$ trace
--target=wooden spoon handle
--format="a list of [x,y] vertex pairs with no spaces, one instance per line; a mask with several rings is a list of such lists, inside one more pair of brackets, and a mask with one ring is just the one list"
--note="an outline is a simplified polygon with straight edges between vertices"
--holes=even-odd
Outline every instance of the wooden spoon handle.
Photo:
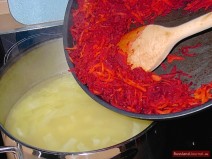
[[173,32],[174,30],[176,37],[179,39],[177,40],[181,40],[187,37],[202,31],[208,29],[212,27],[212,12],[210,12],[204,15],[194,19],[188,22],[183,24],[176,27],[173,27]]

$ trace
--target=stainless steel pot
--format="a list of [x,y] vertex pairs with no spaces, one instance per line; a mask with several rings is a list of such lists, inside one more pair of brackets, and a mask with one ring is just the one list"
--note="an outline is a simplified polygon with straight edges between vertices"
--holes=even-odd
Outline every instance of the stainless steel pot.
[[[5,147],[0,147],[0,153],[7,153],[8,158],[26,159],[47,158],[57,158],[80,159],[84,158],[89,159],[99,159],[114,158],[112,159],[125,158],[129,159],[131,158],[146,159],[152,158],[149,152],[153,152],[152,151],[148,141],[153,135],[153,140],[157,141],[159,138],[155,132],[158,131],[154,123],[145,130],[136,136],[122,143],[106,148],[94,151],[74,153],[68,152],[59,152],[44,150],[33,146],[29,143],[25,143],[19,140],[13,136],[4,128],[4,124],[8,114],[11,108],[22,95],[34,85],[39,82],[49,78],[52,76],[66,72],[69,68],[67,64],[63,50],[62,38],[61,38],[48,41],[36,46],[31,49],[26,51],[22,55],[17,56],[2,69],[0,73],[0,128]],[[157,143],[158,146],[161,143]]]

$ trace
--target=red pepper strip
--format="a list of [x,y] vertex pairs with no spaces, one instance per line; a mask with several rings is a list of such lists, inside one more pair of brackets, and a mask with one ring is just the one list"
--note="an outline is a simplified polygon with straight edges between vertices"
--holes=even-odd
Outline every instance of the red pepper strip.
[[185,46],[181,48],[180,47],[180,51],[183,55],[191,57],[191,56],[195,56],[197,54],[193,53],[189,53],[190,48],[191,49],[194,49],[199,47],[203,44],[199,43],[198,44],[191,46]]
[[161,67],[164,71],[167,70],[167,65],[163,62],[161,65]]
[[179,56],[171,54],[170,53],[167,57],[168,64],[169,63],[171,63],[176,60],[184,60],[184,57]]
[[212,3],[211,0],[203,0],[205,1],[199,0],[194,0],[189,3],[187,5],[184,9],[186,10],[193,11],[197,11],[204,8],[205,10],[210,9],[212,9],[211,4]]
[[158,75],[154,74],[152,74],[152,79],[155,81],[161,81],[162,77]]

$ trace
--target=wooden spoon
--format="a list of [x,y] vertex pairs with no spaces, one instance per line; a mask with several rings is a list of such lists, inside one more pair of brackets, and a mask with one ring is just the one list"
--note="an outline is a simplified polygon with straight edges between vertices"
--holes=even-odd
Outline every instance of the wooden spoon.
[[166,57],[177,42],[187,37],[202,31],[212,27],[212,12],[211,12],[204,15],[183,24],[175,27],[165,27],[157,25],[149,25],[138,28],[124,35],[121,39],[118,45],[122,50],[128,54],[128,63],[132,64],[132,69],[138,67],[142,67],[146,71],[151,71],[158,67]]

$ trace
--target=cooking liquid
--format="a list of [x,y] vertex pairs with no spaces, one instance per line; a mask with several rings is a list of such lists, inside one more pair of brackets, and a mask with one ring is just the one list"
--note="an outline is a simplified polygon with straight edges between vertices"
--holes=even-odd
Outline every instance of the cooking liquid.
[[37,85],[27,92],[14,106],[11,110],[6,120],[5,127],[8,131],[18,139],[33,146],[48,150],[66,152],[78,152],[94,150],[114,145],[124,141],[140,133],[152,123],[152,121],[147,121],[124,116],[111,111],[103,107],[89,97],[80,87],[76,82],[72,75],[68,73],[47,80]]

